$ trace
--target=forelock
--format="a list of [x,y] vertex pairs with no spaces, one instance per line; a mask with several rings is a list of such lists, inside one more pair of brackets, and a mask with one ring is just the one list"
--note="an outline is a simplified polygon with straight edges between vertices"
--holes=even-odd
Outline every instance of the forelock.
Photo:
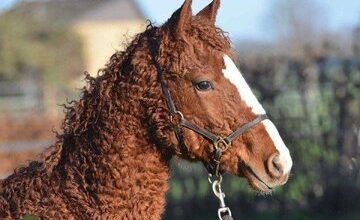
[[221,29],[215,26],[206,20],[204,19],[194,19],[191,24],[189,31],[189,35],[190,41],[192,41],[196,44],[200,43],[207,47],[220,51],[226,52],[230,50],[230,40],[226,32],[225,32]]

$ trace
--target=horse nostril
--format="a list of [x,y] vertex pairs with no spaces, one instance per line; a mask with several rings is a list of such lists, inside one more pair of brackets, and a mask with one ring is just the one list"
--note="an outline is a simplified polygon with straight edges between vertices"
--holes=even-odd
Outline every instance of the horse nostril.
[[272,177],[278,178],[282,176],[284,172],[283,166],[281,162],[280,158],[278,154],[274,154],[269,158],[268,163],[268,168],[269,172]]

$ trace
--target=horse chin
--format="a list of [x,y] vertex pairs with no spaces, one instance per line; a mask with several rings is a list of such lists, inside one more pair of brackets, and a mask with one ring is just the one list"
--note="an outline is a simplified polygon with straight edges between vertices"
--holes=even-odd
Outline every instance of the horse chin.
[[247,169],[247,170],[243,172],[244,177],[246,178],[248,183],[249,183],[250,187],[261,194],[271,194],[273,190],[274,189],[269,186],[254,173],[251,169]]

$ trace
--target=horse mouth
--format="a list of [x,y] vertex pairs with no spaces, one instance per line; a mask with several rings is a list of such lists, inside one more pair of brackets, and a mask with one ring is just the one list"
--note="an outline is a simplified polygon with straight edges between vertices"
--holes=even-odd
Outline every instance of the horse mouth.
[[262,180],[249,166],[245,166],[244,169],[243,173],[247,180],[249,184],[254,190],[267,194],[272,192],[273,188],[271,187]]

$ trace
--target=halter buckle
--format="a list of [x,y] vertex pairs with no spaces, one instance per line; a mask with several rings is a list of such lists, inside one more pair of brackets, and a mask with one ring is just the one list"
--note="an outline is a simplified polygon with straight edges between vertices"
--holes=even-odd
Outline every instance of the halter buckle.
[[230,147],[231,143],[229,143],[226,139],[222,137],[218,137],[218,138],[213,144],[215,148],[215,150],[221,150],[219,151],[224,152]]
[[170,122],[175,125],[177,125],[182,121],[184,120],[184,116],[180,111],[176,111],[170,115]]
[[231,143],[227,142],[225,138],[219,137],[218,137],[216,141],[213,142],[214,147],[215,149],[213,157],[213,162],[211,170],[209,172],[213,173],[212,174],[212,175],[219,176],[220,172],[219,173],[220,165],[220,160],[223,153],[224,152],[228,149]]

